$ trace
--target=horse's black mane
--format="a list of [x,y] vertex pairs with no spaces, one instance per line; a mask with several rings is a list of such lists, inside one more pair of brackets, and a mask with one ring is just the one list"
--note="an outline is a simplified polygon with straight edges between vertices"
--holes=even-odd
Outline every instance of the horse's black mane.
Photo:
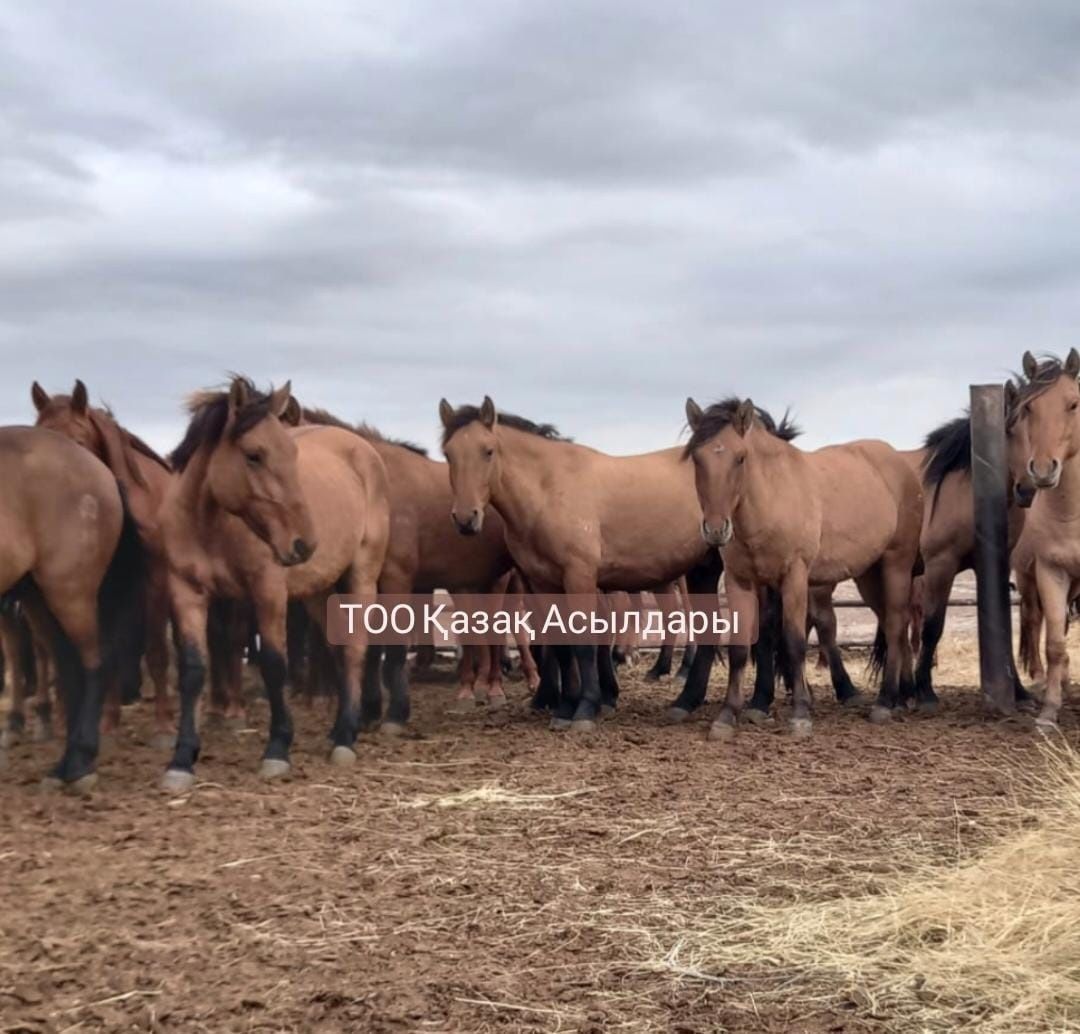
[[157,464],[167,471],[173,470],[169,462],[143,440],[125,427],[117,420],[110,406],[104,405],[101,409],[114,423],[128,445],[134,450]]
[[303,407],[302,416],[307,423],[341,428],[356,434],[371,442],[379,442],[403,448],[418,455],[427,457],[428,453],[426,449],[410,441],[388,437],[377,429],[364,422],[352,425],[323,409]]
[[[169,456],[169,461],[176,472],[183,472],[197,450],[204,445],[215,445],[220,440],[227,422],[229,413],[229,390],[221,389],[195,393],[189,400],[188,408],[192,415],[183,439]],[[241,382],[247,390],[248,401],[237,413],[235,422],[230,432],[230,439],[235,440],[260,422],[269,414],[272,390],[266,393],[260,392],[249,378],[233,374],[230,385]]]
[[[682,453],[685,460],[695,449],[721,432],[733,422],[737,411],[743,400],[733,395],[706,407],[697,425],[692,431],[691,436]],[[790,411],[786,411],[778,425],[770,413],[759,406],[755,406],[755,417],[770,434],[784,441],[790,442],[803,432],[793,421],[790,416]]]
[[[497,424],[550,440],[568,442],[573,439],[561,435],[553,424],[539,424],[527,419],[510,413],[499,411],[497,415]],[[457,431],[481,418],[481,408],[473,405],[462,405],[455,410],[449,424],[443,427],[442,443],[444,447]]]
[[923,461],[923,482],[926,487],[938,487],[950,473],[959,472],[971,474],[971,424],[969,411],[963,415],[948,421],[928,433],[924,441],[927,453]]

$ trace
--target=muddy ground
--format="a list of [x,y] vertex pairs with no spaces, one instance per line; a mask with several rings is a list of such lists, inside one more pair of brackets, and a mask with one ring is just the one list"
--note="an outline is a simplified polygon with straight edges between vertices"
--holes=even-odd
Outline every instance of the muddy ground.
[[[579,738],[553,733],[524,707],[525,686],[511,682],[512,707],[505,712],[446,715],[454,689],[447,663],[414,688],[414,738],[363,741],[354,770],[333,769],[324,761],[326,716],[298,708],[293,779],[269,786],[255,776],[265,725],[264,707],[253,701],[250,731],[208,730],[195,791],[170,799],[155,787],[166,759],[151,747],[150,708],[126,708],[124,731],[103,751],[100,788],[87,800],[39,790],[38,781],[55,746],[18,746],[0,776],[0,1030],[7,1031],[670,1031],[858,1031],[878,1028],[856,1001],[813,1002],[799,995],[797,973],[783,983],[753,965],[738,973],[686,972],[673,931],[678,915],[722,911],[725,894],[753,892],[780,901],[887,887],[898,859],[950,860],[981,845],[1017,788],[1018,776],[1041,765],[1038,737],[1021,723],[988,719],[971,687],[943,686],[944,709],[937,717],[905,717],[882,729],[834,706],[818,681],[815,735],[809,742],[793,742],[778,729],[745,729],[732,745],[706,742],[707,717],[678,728],[661,725],[662,709],[675,690],[624,672],[621,712],[594,734]],[[941,668],[944,675],[970,669],[970,643]],[[1073,740],[1076,729],[1068,712],[1062,726]],[[711,701],[724,674],[714,673]]]

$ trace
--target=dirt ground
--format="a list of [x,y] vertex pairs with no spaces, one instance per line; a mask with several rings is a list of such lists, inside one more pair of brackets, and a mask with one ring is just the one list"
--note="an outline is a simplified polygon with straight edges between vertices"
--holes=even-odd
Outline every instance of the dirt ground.
[[[109,1030],[459,1032],[560,1031],[864,1031],[881,1023],[853,1000],[824,1002],[800,996],[797,973],[779,983],[764,964],[736,973],[694,971],[679,957],[678,917],[721,914],[726,894],[752,892],[778,900],[827,898],[853,890],[887,889],[901,858],[951,861],[983,844],[1028,772],[1041,765],[1039,739],[1023,721],[990,720],[972,688],[974,647],[965,637],[944,644],[940,672],[943,711],[936,717],[904,717],[883,728],[833,705],[817,670],[815,734],[809,742],[793,742],[779,729],[745,729],[731,745],[706,742],[707,716],[678,728],[660,724],[674,685],[644,683],[643,667],[624,673],[619,715],[585,738],[553,733],[524,706],[525,688],[512,681],[510,710],[457,716],[444,713],[454,693],[448,664],[414,687],[414,737],[402,741],[364,740],[354,770],[332,769],[325,761],[327,717],[298,707],[293,778],[284,784],[265,785],[255,775],[265,728],[265,709],[255,700],[248,731],[207,730],[197,788],[185,797],[167,798],[155,786],[166,759],[152,748],[149,707],[126,708],[124,731],[103,750],[100,787],[86,800],[38,789],[55,744],[12,748],[0,781],[0,1030],[34,1032]],[[1076,726],[1067,708],[1062,729],[1075,742]],[[709,700],[717,700],[725,673],[716,671]]]

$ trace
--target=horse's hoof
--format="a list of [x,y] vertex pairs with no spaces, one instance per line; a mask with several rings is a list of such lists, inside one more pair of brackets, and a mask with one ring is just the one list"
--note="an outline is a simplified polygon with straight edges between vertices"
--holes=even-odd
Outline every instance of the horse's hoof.
[[855,691],[843,697],[838,700],[839,705],[844,708],[855,708],[859,706],[863,703],[863,697],[859,692]]
[[690,712],[684,708],[673,706],[666,711],[666,719],[669,724],[680,724],[686,721],[690,716]]
[[379,735],[386,738],[400,738],[406,734],[406,728],[404,724],[398,722],[384,721],[379,727]]
[[661,679],[661,675],[651,670],[645,673],[643,677],[643,681],[651,683],[659,682]]
[[499,710],[508,706],[508,698],[504,695],[497,696],[489,696],[487,703],[489,710]]
[[170,750],[175,747],[176,739],[175,734],[162,732],[154,734],[151,740],[151,745],[154,750]]
[[45,792],[58,792],[62,790],[64,786],[63,780],[53,775],[47,775],[41,779],[40,785],[41,790]]
[[735,726],[727,723],[717,721],[713,723],[709,730],[708,737],[710,741],[728,742],[734,740],[736,736],[736,730]]
[[889,723],[893,717],[892,709],[876,703],[871,709],[869,713],[869,719],[872,723],[879,724]]
[[549,728],[554,731],[564,731],[570,728],[572,724],[571,720],[558,717],[552,717],[549,724]]
[[570,723],[570,731],[576,734],[593,732],[597,727],[597,722],[591,719],[576,719]]
[[812,720],[808,718],[792,718],[789,724],[791,736],[795,739],[808,739],[812,734]]
[[771,720],[767,712],[754,708],[747,708],[743,713],[742,717],[748,723],[756,726],[760,726],[769,724]]
[[329,760],[332,765],[345,767],[353,765],[356,760],[356,753],[352,748],[342,745],[336,745],[331,751]]
[[65,785],[66,791],[74,795],[86,795],[92,792],[98,781],[98,776],[96,772],[91,772]]
[[1055,716],[1040,714],[1034,721],[1035,729],[1043,733],[1058,732],[1058,724]]
[[185,793],[192,789],[195,783],[195,776],[193,772],[179,769],[168,769],[163,776],[161,782],[161,788],[167,792],[175,794]]
[[290,773],[291,767],[290,763],[286,760],[271,758],[265,758],[260,765],[259,773],[260,777],[266,780],[276,780],[286,777]]
[[599,713],[601,718],[609,718],[615,715],[616,709],[614,705],[608,704],[602,704]]
[[917,710],[922,714],[931,715],[936,714],[939,709],[939,703],[937,699],[928,699],[919,701],[916,706]]

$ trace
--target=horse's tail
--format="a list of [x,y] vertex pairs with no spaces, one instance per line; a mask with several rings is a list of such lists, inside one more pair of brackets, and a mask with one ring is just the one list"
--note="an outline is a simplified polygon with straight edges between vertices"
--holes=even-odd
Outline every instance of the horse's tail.
[[137,523],[130,510],[123,487],[119,486],[123,507],[123,519],[119,540],[98,592],[99,635],[102,652],[102,669],[107,685],[118,684],[123,699],[130,699],[133,691],[137,698],[141,677],[141,663],[146,641],[146,605],[148,568],[145,549]]
[[1019,653],[1021,665],[1030,678],[1036,678],[1039,666],[1039,642],[1042,623],[1042,615],[1037,596],[1033,598],[1027,593],[1022,593],[1020,603],[1020,620]]
[[887,644],[883,625],[879,621],[868,660],[867,671],[871,683],[878,683],[882,679],[887,659]]

